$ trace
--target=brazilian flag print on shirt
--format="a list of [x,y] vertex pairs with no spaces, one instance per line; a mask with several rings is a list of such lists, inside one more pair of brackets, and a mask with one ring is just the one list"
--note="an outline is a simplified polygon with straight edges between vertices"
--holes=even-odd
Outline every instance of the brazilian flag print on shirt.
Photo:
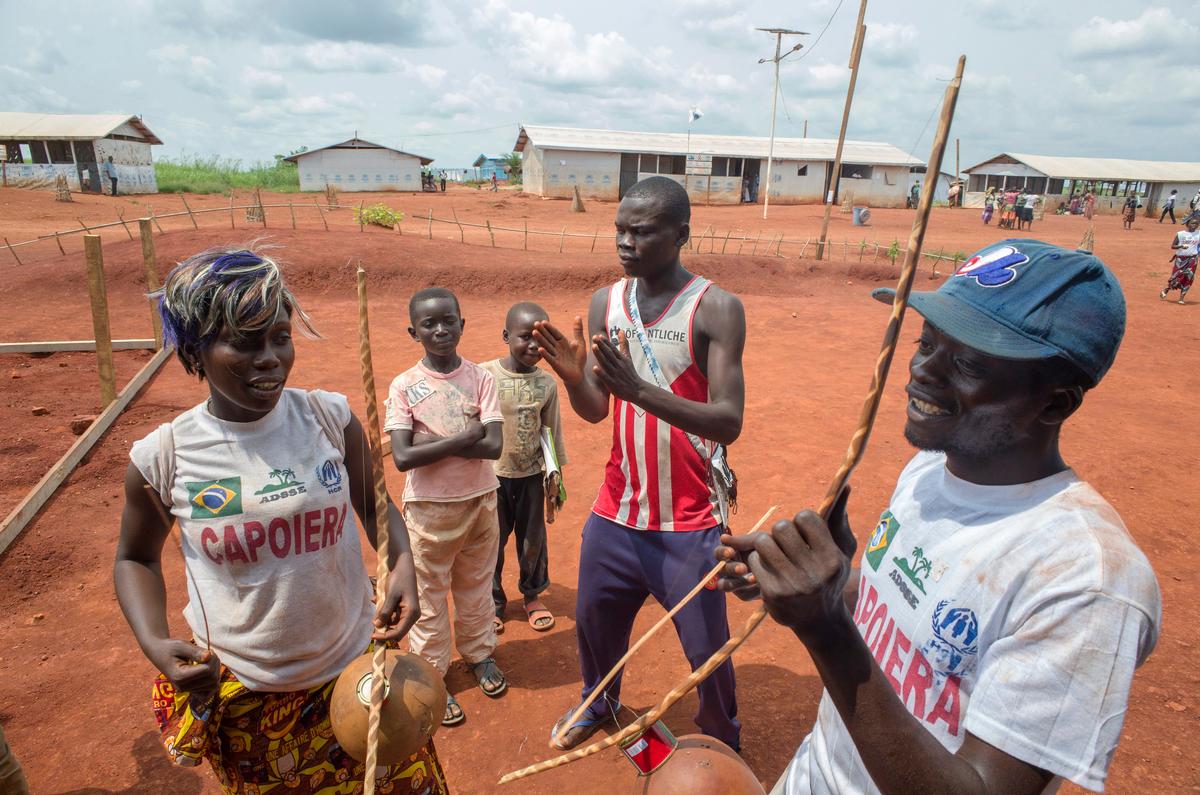
[[865,559],[872,569],[878,571],[879,565],[895,537],[900,527],[897,521],[889,510],[885,510],[881,516],[880,520],[871,536],[864,554]]
[[202,520],[235,515],[243,513],[241,497],[241,477],[233,477],[195,483],[185,483],[192,509],[191,518]]

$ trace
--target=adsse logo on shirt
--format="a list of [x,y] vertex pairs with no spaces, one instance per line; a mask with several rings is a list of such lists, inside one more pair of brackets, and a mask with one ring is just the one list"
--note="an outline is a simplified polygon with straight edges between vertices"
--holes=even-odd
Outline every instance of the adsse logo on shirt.
[[307,487],[301,482],[297,481],[294,470],[287,468],[278,468],[270,471],[268,477],[279,482],[270,483],[254,493],[257,496],[263,496],[259,504],[272,502],[305,493]]

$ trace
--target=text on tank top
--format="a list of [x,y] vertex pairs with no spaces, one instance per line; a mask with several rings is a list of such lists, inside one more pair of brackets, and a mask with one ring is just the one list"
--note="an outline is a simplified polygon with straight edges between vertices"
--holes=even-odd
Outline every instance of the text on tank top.
[[[684,433],[639,407],[613,397],[613,444],[603,483],[593,509],[594,513],[631,528],[652,531],[693,531],[707,529],[719,523],[716,499],[707,482],[707,466]],[[664,378],[674,395],[700,402],[708,402],[708,381],[695,361],[693,327],[698,304],[712,282],[697,275],[685,285],[656,320],[643,320],[646,336]],[[604,326],[612,339],[622,330],[629,341],[630,357],[639,376],[650,383],[656,382],[634,332],[626,301],[629,280],[622,279],[609,289]]]

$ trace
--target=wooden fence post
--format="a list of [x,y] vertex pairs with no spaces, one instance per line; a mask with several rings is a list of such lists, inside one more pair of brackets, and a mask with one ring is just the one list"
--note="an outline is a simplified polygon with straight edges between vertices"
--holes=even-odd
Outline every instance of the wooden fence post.
[[[457,216],[456,210],[452,207],[451,207],[453,219],[458,227],[460,232],[460,243],[465,244],[465,232],[463,227],[460,221]],[[494,239],[493,244],[494,246]]]
[[294,211],[293,202],[289,200],[288,205],[291,218],[291,224],[294,231],[296,228],[296,220]]
[[87,233],[84,237],[85,256],[87,265],[89,292],[97,356],[102,408],[106,408],[116,399],[115,376],[113,364],[113,356],[100,236]]
[[262,202],[260,189],[256,189],[256,199],[260,214],[260,218],[264,229],[267,228],[267,219],[265,207]]
[[133,236],[125,222],[123,217],[123,213],[121,210],[117,210],[118,217],[121,224],[130,240],[133,240]]
[[[139,230],[143,259],[146,272],[147,284],[147,293],[152,293],[158,290],[160,286],[157,272],[155,248],[150,218],[139,219]],[[163,346],[163,337],[161,321],[161,317],[154,300],[150,299],[151,318],[156,345],[160,350]]]
[[159,233],[163,233],[163,230],[154,213],[151,206],[147,203],[147,209],[154,224],[158,228]]
[[598,236],[598,227],[594,234],[593,240],[591,246],[591,252],[594,253],[595,246]]
[[198,225],[194,215],[191,210],[191,209],[186,200],[186,195],[180,194],[182,201],[195,230],[198,230]]
[[364,200],[360,200],[360,204],[358,210],[358,220],[360,228],[360,232],[364,232],[364,227],[363,208]]
[[526,220],[524,223],[524,235],[523,246],[524,250],[528,250],[528,224]]
[[432,230],[433,220],[432,209],[430,207],[428,217],[428,223],[427,236],[429,240],[432,240]]
[[54,238],[57,245],[59,249],[61,254],[65,255],[65,250],[62,245],[60,240],[59,233],[56,231],[54,234]]
[[485,224],[487,228],[491,241],[491,245],[494,249],[496,246],[494,232],[490,223],[490,220],[485,219]]
[[726,254],[726,249],[731,233],[732,229],[728,230],[722,245],[722,254]]
[[[23,266],[22,262],[9,241],[7,237],[5,237],[4,240],[7,247],[19,266]],[[60,246],[61,249],[61,243]]]
[[328,224],[325,218],[324,210],[320,206],[318,201],[314,196],[314,204],[318,210],[319,215],[324,225],[325,231],[329,230]]
[[754,256],[756,253],[758,243],[761,238],[762,232],[761,229],[756,237],[753,244],[751,256]]
[[231,226],[231,230],[235,228],[234,213],[233,209],[234,201],[234,192],[231,190],[229,201],[229,213]]
[[77,219],[87,234],[91,234],[92,232],[90,228],[83,222],[81,218]]
[[562,253],[565,241],[566,227],[564,226],[560,235],[560,244],[559,253]]

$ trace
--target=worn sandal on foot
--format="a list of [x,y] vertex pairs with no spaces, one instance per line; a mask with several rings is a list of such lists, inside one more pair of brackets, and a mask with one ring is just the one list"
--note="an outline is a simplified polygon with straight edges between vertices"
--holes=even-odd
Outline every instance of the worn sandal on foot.
[[588,739],[607,723],[612,721],[612,717],[602,717],[598,718],[588,717],[588,712],[563,732],[562,740],[557,739],[564,724],[574,713],[579,705],[574,705],[556,721],[550,732],[550,747],[556,750],[565,751],[577,747]]
[[525,602],[525,608],[528,622],[535,631],[542,632],[548,631],[555,626],[555,619],[553,615],[538,598]]
[[442,726],[449,726],[457,725],[465,720],[465,714],[460,705],[456,700],[453,695],[448,695]]
[[479,662],[467,665],[475,676],[483,693],[490,697],[499,697],[507,688],[508,684],[504,675],[498,667],[494,658],[489,657]]

